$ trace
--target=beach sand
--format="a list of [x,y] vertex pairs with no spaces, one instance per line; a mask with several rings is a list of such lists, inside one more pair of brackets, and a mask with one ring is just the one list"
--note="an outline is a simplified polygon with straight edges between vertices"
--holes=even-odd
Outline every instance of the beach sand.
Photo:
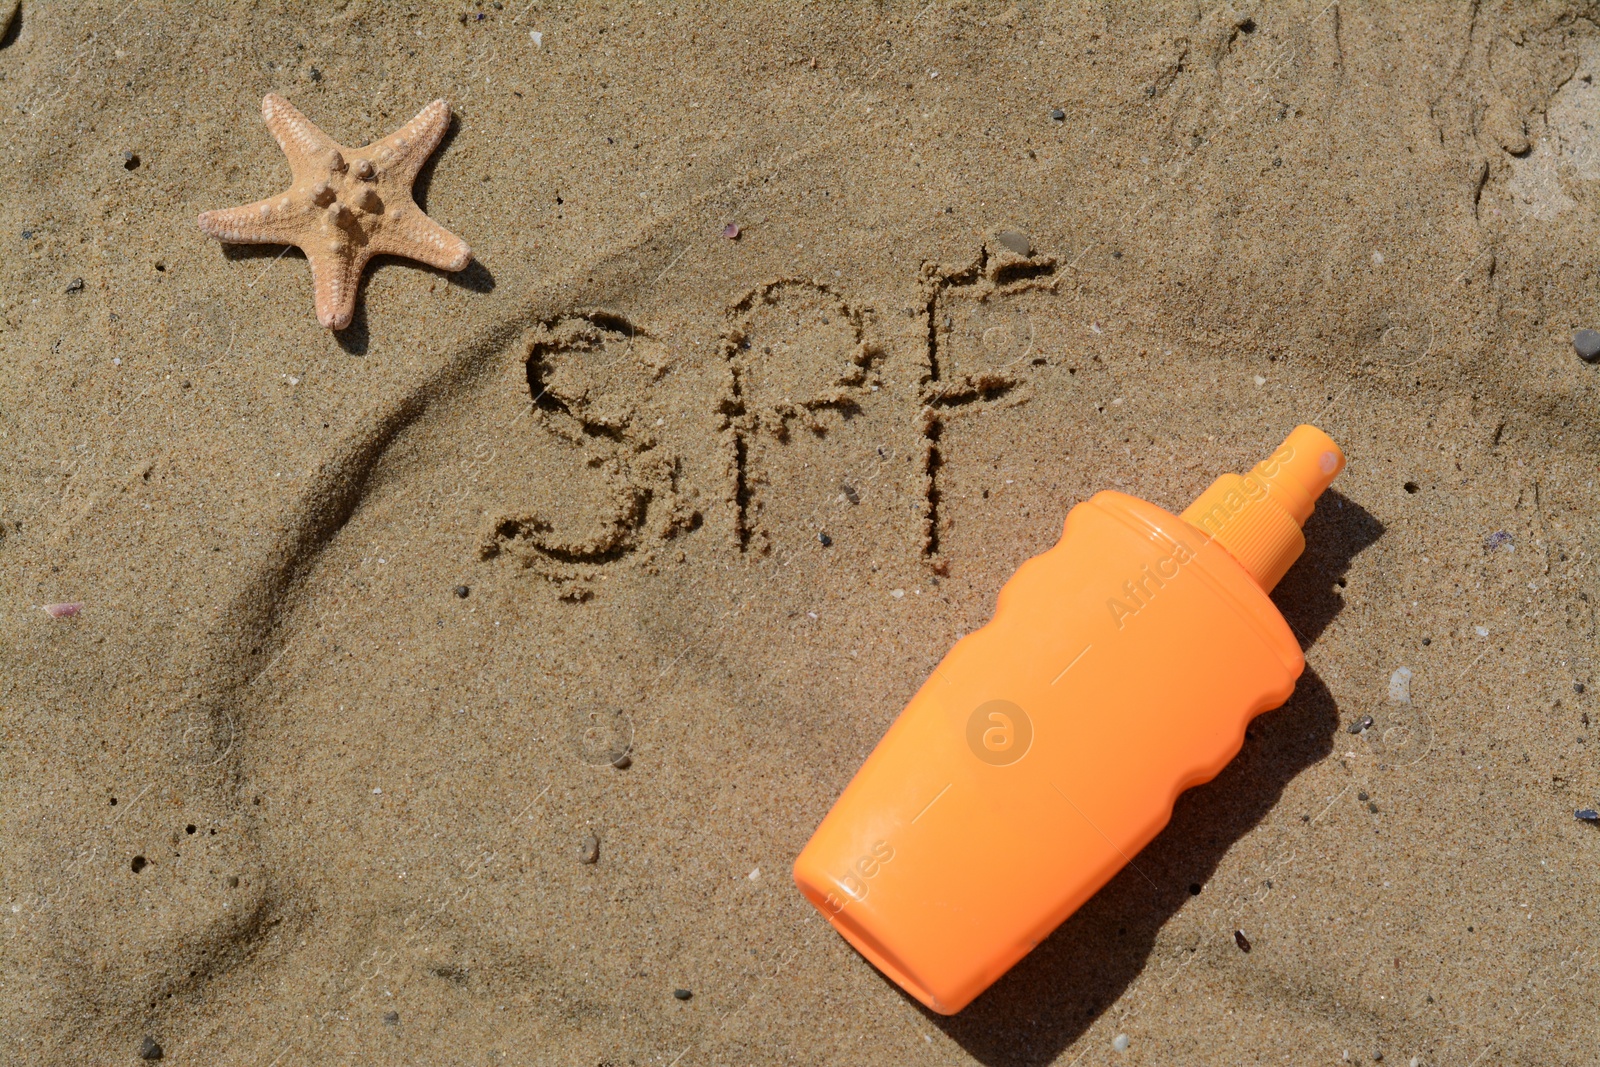
[[[0,1057],[14,1064],[136,1063],[141,1050],[175,1064],[1339,1064],[1578,1064],[1595,1056],[1600,830],[1573,817],[1600,800],[1594,706],[1597,373],[1573,354],[1572,331],[1600,324],[1596,11],[1568,3],[1254,6],[1070,4],[738,5],[692,11],[641,4],[51,4],[25,0],[0,53]],[[1308,666],[1290,703],[1261,717],[1222,776],[1181,796],[1169,828],[1050,939],[958,1017],[928,1014],[851,950],[792,887],[790,863],[862,760],[955,638],[982,625],[1013,568],[1053,544],[1071,505],[1110,487],[1179,511],[1221,472],[1247,470],[1299,422],[1316,422],[1345,446],[1350,463],[1305,530],[1309,549],[1273,595],[1304,644]],[[289,168],[259,116],[265,93],[281,93],[340,142],[364,145],[444,96],[457,121],[419,182],[418,201],[478,257],[455,276],[394,259],[368,269],[353,326],[335,336],[318,325],[301,253],[219,246],[195,217],[282,191]],[[1398,669],[1412,671],[1408,703],[1389,699]]]

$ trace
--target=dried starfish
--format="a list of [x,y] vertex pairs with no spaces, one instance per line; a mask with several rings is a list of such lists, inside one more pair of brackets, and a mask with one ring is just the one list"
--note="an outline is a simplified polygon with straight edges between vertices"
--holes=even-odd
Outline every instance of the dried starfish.
[[449,126],[452,111],[443,99],[428,104],[417,116],[390,136],[357,150],[336,143],[281,96],[269,93],[262,102],[263,118],[290,162],[294,183],[281,195],[236,208],[203,212],[198,219],[201,230],[223,242],[291,244],[303,249],[312,269],[317,317],[323,326],[336,331],[349,325],[362,272],[373,254],[401,255],[449,272],[464,269],[472,259],[471,248],[420,210],[411,196],[416,175]]

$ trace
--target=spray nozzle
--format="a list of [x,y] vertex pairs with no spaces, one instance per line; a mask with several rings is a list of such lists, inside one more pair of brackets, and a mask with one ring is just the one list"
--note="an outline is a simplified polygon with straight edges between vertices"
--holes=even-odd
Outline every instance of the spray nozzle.
[[1273,453],[1244,476],[1228,473],[1219,478],[1180,516],[1216,541],[1250,572],[1264,590],[1270,591],[1305,548],[1301,528],[1313,511],[1315,501],[1344,467],[1344,454],[1328,435],[1309,425],[1298,426]]

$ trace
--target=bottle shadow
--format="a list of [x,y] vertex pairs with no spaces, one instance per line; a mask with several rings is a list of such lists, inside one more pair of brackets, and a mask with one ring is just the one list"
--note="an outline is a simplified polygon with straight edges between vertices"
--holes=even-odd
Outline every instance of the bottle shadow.
[[1307,549],[1273,591],[1273,599],[1305,649],[1310,647],[1342,609],[1346,574],[1354,557],[1379,539],[1385,531],[1383,524],[1361,506],[1335,490],[1329,489],[1324,492],[1303,529]]
[[[957,1016],[940,1016],[905,998],[972,1056],[990,1067],[1032,1067],[1053,1062],[1145,971],[1160,930],[1191,897],[1205,892],[1205,885],[1228,850],[1273,810],[1290,780],[1331,753],[1340,723],[1337,704],[1319,676],[1308,667],[1287,704],[1252,721],[1242,751],[1215,779],[1180,795],[1168,826],[1117,875],[1046,940]],[[1338,493],[1327,493],[1305,528],[1308,549],[1274,594],[1291,626],[1305,643],[1316,640],[1342,608],[1339,582],[1354,556],[1380,538],[1385,528],[1369,513]]]
[[[11,47],[21,34],[24,15],[20,4],[17,4],[10,13],[10,20],[0,31],[0,50]],[[0,11],[8,5],[4,2],[0,2]]]

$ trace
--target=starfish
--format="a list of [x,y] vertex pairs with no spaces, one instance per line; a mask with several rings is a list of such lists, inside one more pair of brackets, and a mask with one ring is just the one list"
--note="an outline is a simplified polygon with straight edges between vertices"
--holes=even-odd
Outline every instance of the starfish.
[[357,150],[338,144],[281,96],[269,93],[262,101],[262,116],[290,162],[294,181],[285,193],[245,206],[201,213],[197,222],[204,232],[226,243],[292,244],[303,250],[312,269],[316,310],[320,325],[336,331],[350,325],[362,270],[374,254],[394,254],[444,270],[459,271],[470,263],[473,253],[465,243],[427,216],[413,201],[411,185],[449,126],[452,110],[442,98],[427,105],[408,123],[385,138]]

